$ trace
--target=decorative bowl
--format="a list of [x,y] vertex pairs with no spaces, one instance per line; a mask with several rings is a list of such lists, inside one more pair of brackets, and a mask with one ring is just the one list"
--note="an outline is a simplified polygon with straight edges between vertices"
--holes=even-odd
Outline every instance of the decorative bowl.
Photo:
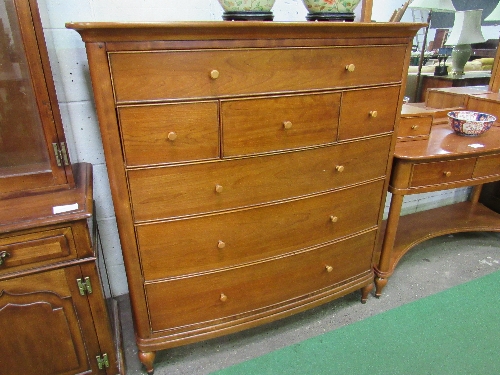
[[496,117],[492,115],[484,113],[472,111],[452,111],[447,114],[450,125],[455,132],[460,135],[471,136],[476,136],[484,133],[489,130],[492,125],[496,120]]
[[218,0],[224,11],[229,12],[270,12],[276,0]]
[[302,0],[304,4],[310,13],[352,13],[357,6],[361,0]]

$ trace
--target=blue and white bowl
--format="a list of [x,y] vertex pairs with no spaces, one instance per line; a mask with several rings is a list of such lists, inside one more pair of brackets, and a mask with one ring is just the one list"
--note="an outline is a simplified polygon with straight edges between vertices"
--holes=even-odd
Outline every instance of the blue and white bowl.
[[492,115],[484,113],[472,111],[452,111],[448,113],[449,124],[455,132],[460,135],[471,136],[476,136],[485,133],[493,124],[496,120],[496,117]]

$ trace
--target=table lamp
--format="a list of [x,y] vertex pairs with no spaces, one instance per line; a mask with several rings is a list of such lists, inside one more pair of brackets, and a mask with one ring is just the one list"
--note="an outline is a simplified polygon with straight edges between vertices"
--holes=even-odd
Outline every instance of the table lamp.
[[495,8],[485,19],[485,21],[499,21],[500,19],[500,2]]
[[452,57],[452,75],[461,76],[464,74],[464,67],[471,55],[472,51],[471,44],[484,42],[485,40],[482,34],[481,27],[481,23],[482,9],[477,10],[459,11],[455,13],[455,20],[451,31],[445,43],[445,45],[453,46],[451,57]]
[[456,10],[451,0],[414,0],[409,6],[410,8],[428,10],[427,27],[426,25],[424,36],[419,62],[417,74],[417,82],[415,94],[415,100],[419,97],[419,93],[421,84],[421,73],[427,41],[428,32],[431,20],[431,16],[433,12],[455,12]]

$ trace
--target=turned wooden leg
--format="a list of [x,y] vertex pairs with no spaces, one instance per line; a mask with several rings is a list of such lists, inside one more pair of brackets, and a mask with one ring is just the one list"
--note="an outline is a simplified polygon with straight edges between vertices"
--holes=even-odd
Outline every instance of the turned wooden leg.
[[154,373],[154,369],[153,364],[155,358],[156,352],[145,352],[139,351],[138,356],[140,361],[143,365],[148,374],[151,375]]
[[378,276],[378,277],[375,278],[376,290],[375,295],[378,299],[381,296],[383,288],[385,287],[388,281],[388,278],[386,278]]
[[364,304],[365,304],[368,298],[368,296],[373,289],[373,283],[370,283],[370,284],[362,288],[362,294],[361,303]]

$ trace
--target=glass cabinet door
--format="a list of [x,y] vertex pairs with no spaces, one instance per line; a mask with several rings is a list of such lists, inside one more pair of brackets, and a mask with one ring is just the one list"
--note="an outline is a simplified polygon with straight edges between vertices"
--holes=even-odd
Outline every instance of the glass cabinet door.
[[27,0],[0,0],[0,197],[28,190],[44,190],[56,188],[63,188],[72,184],[72,177],[56,98],[40,21],[35,1]]

